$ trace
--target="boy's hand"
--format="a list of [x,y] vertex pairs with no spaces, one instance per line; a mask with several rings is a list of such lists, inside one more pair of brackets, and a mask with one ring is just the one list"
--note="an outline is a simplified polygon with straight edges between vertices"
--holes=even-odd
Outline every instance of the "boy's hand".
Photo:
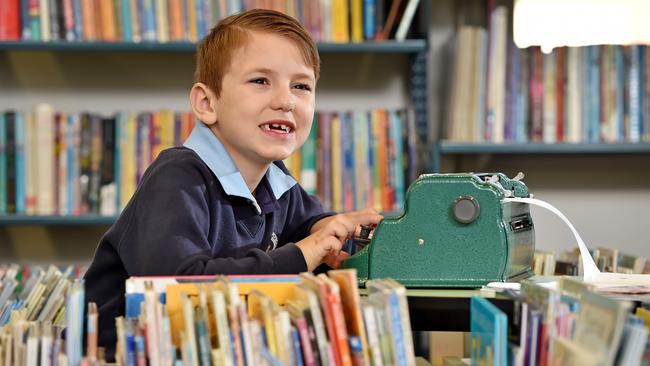
[[336,215],[322,219],[313,225],[311,231],[311,235],[295,244],[301,249],[309,270],[310,271],[314,270],[317,266],[323,262],[327,263],[331,268],[337,268],[343,260],[350,256],[346,253],[341,254],[341,249],[344,242],[357,234],[360,229],[360,225],[376,225],[383,217],[371,208],[365,210]]
[[368,208],[358,211],[353,211],[335,215],[324,218],[316,222],[311,229],[311,234],[312,234],[319,230],[333,220],[343,219],[344,220],[353,222],[355,230],[350,237],[359,234],[360,229],[360,225],[372,225],[376,226],[383,217],[376,210]]

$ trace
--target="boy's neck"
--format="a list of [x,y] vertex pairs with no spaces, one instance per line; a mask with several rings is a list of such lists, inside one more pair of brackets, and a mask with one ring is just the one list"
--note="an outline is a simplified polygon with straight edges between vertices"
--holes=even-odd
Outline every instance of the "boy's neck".
[[256,189],[269,167],[269,164],[264,165],[252,164],[246,161],[240,161],[244,159],[237,159],[233,156],[233,160],[235,164],[239,170],[250,192],[254,195]]

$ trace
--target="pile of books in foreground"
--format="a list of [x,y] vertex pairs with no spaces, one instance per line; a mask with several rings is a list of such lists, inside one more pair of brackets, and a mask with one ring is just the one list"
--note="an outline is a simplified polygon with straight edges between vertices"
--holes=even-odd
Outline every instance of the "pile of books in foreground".
[[[131,277],[126,284],[126,317],[115,318],[117,333],[115,363],[123,365],[306,365],[416,365],[405,288],[391,279],[367,281],[368,296],[359,296],[356,270],[334,270],[324,274],[315,275],[308,273],[292,276]],[[10,314],[0,326],[0,365],[92,365],[105,363],[103,350],[97,347],[97,308],[92,302],[85,306],[83,283],[52,267],[32,285],[25,285],[21,291],[12,290],[6,301],[19,304],[7,310]],[[56,310],[45,310],[55,297],[60,304]]]
[[[83,284],[78,279],[83,273],[83,268],[71,266],[62,269],[52,265],[45,270],[38,266],[21,266],[14,264],[0,266],[0,365],[38,365],[67,364],[66,354],[81,354],[81,342],[63,342],[63,329],[68,328],[68,334],[80,333],[83,325],[83,293]],[[73,339],[74,335],[68,338]]]
[[512,365],[636,365],[647,364],[650,360],[650,352],[647,346],[650,311],[639,306],[633,315],[630,302],[620,300],[597,293],[587,284],[573,277],[561,277],[556,289],[529,281],[522,281],[520,294],[514,294],[521,307],[521,313],[515,315],[510,334],[508,330],[508,319],[505,313],[483,297],[473,297],[471,304],[471,355],[473,364]]

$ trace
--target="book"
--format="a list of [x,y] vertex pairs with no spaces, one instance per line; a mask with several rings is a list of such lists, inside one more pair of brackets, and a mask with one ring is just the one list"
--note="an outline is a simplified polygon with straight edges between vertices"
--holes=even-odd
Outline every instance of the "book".
[[407,4],[398,27],[394,38],[398,41],[405,41],[407,33],[410,27],[412,22],[420,0],[409,0]]
[[630,309],[631,304],[627,302],[613,299],[591,292],[584,292],[582,298],[579,313],[576,322],[574,335],[573,339],[575,343],[586,350],[590,353],[597,356],[600,361],[606,364],[613,364],[615,359],[617,350],[619,346],[625,323],[626,316]]
[[[413,348],[410,331],[410,321],[408,317],[404,317],[401,309],[400,298],[398,291],[401,286],[397,284],[388,284],[388,279],[384,280],[368,280],[366,283],[370,298],[383,308],[378,310],[385,318],[386,330],[390,340],[394,365],[406,365],[410,366],[415,365],[415,360],[413,354]],[[405,299],[405,293],[403,294]]]
[[470,320],[471,336],[471,356],[472,362],[496,365],[506,365],[507,327],[507,317],[504,313],[488,300],[484,298],[474,296],[471,300]]
[[358,290],[356,269],[340,269],[328,271],[329,277],[337,283],[339,287],[342,307],[344,312],[348,334],[352,337],[356,337],[359,342],[361,363],[367,365],[370,361],[370,357],[368,345],[361,307],[360,297]]

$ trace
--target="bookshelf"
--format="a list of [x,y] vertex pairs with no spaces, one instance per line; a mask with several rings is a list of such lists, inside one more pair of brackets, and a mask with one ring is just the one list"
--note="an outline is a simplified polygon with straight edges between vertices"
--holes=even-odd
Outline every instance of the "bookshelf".
[[[177,111],[189,111],[187,99],[193,76],[195,42],[131,42],[0,41],[0,110],[13,110],[31,111],[39,103],[46,102],[58,110],[70,113],[90,112],[111,115],[118,111],[131,111],[171,109]],[[428,43],[426,33],[427,17],[423,15],[430,12],[430,1],[420,1],[408,38],[403,41],[388,40],[347,43],[319,41],[318,47],[323,65],[317,93],[317,110],[330,111],[367,110],[374,108],[396,109],[413,106],[421,140],[426,141],[427,118],[426,83]],[[57,256],[63,245],[73,248],[90,258],[102,232],[115,221],[116,216],[51,216],[1,215],[0,220],[0,255],[16,262],[31,255],[24,250],[14,250],[24,242],[43,242],[44,252]],[[30,252],[39,251],[37,244],[29,244]],[[47,261],[38,253],[39,262]],[[52,259],[60,262],[66,258]]]
[[[645,125],[638,135],[630,134],[629,119],[618,117],[616,130],[608,123],[603,136],[595,136],[602,131],[593,122],[593,114],[589,114],[592,125],[573,127],[571,139],[539,134],[533,138],[526,134],[507,136],[502,140],[449,135],[453,114],[461,111],[476,113],[483,108],[477,104],[468,102],[474,98],[487,98],[490,89],[486,87],[484,95],[471,94],[469,88],[459,91],[464,97],[454,99],[454,73],[460,67],[458,44],[464,36],[459,30],[464,26],[487,29],[490,16],[488,7],[503,5],[507,7],[506,23],[511,21],[513,0],[485,1],[481,0],[435,1],[429,36],[430,63],[429,78],[431,124],[429,130],[428,169],[433,172],[503,172],[512,177],[521,171],[527,176],[524,180],[535,197],[555,205],[570,219],[589,246],[610,245],[632,253],[646,256],[650,253],[644,244],[647,235],[643,229],[644,208],[650,203],[650,175],[644,167],[650,165],[650,143]],[[573,240],[567,228],[540,210],[532,209],[536,227],[537,244],[538,248],[561,252],[571,247]],[[594,80],[590,83],[581,89],[595,111],[601,100]],[[506,87],[503,103],[506,117],[508,105],[513,103],[507,95],[511,58],[507,56],[504,80]],[[540,93],[544,103],[540,111],[542,126],[554,104],[549,102],[544,88]],[[598,50],[580,51],[585,58],[593,54],[613,56],[615,47],[598,46]],[[510,53],[511,28],[506,26],[506,50]],[[611,113],[615,104],[610,97],[602,107]],[[529,58],[541,58],[542,65],[557,56],[547,56],[539,54]],[[636,95],[647,105],[648,97],[647,88]],[[488,71],[490,66],[483,64],[487,82],[496,76]],[[565,102],[563,115],[568,122],[569,108]],[[629,78],[629,67],[625,64],[624,78]],[[643,123],[647,123],[647,109],[644,105]],[[530,118],[524,116],[523,121],[530,126]],[[636,94],[627,92],[624,101]],[[567,61],[572,51],[564,50]],[[566,78],[570,73],[568,65],[564,70]],[[458,128],[455,132],[466,132],[468,129]],[[488,41],[491,35],[487,32],[483,35]],[[623,131],[621,121],[629,126]],[[608,69],[614,70],[612,61]],[[542,74],[541,84],[547,75]],[[647,56],[645,70],[647,80]],[[628,57],[627,50],[622,53]]]
[[[100,52],[165,52],[194,53],[197,44],[184,42],[172,43],[162,43],[144,42],[138,43],[116,42],[65,42],[61,41],[53,42],[21,41],[0,41],[0,51],[77,51]],[[424,39],[410,39],[403,41],[388,40],[379,42],[368,41],[357,43],[319,43],[318,48],[320,53],[357,53],[361,52],[384,53],[416,53],[426,51],[427,45]]]
[[496,155],[531,155],[550,156],[554,155],[596,157],[606,155],[646,155],[650,154],[650,143],[617,143],[613,144],[599,143],[579,143],[575,144],[563,143],[550,144],[538,143],[506,143],[502,144],[484,143],[468,143],[442,140],[434,148],[431,161],[432,171],[436,172],[440,171],[442,158],[447,156],[452,157],[489,154]]

